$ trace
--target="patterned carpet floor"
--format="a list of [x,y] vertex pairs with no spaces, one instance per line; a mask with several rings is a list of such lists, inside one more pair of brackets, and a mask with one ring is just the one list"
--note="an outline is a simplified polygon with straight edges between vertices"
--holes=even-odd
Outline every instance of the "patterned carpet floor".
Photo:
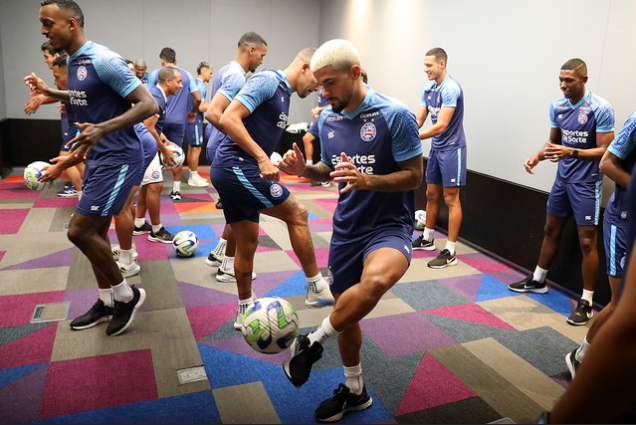
[[[329,341],[308,382],[298,390],[286,378],[280,364],[290,354],[262,355],[251,349],[232,325],[236,310],[236,285],[217,282],[205,259],[218,240],[224,225],[223,213],[215,208],[216,192],[213,187],[195,188],[182,184],[183,200],[173,202],[167,195],[171,186],[169,173],[161,202],[162,223],[172,233],[187,229],[196,233],[201,244],[193,258],[177,258],[171,246],[147,241],[146,235],[134,236],[142,272],[128,281],[146,289],[147,299],[128,331],[117,337],[106,337],[104,324],[84,331],[71,331],[69,321],[88,310],[98,296],[89,261],[68,240],[65,232],[77,199],[56,197],[66,180],[62,178],[42,193],[26,189],[19,169],[0,183],[0,418],[5,423],[315,423],[314,410],[344,379],[336,341]],[[458,265],[437,271],[425,266],[438,252],[415,251],[410,269],[361,323],[363,333],[362,366],[364,381],[374,403],[369,409],[345,415],[340,423],[532,423],[543,410],[550,409],[568,385],[569,375],[563,357],[584,338],[588,327],[572,327],[565,322],[575,302],[554,288],[544,295],[516,294],[506,285],[524,277],[521,273],[459,242]],[[314,329],[329,313],[331,308],[309,309],[304,304],[305,278],[292,248],[284,222],[263,216],[255,264],[254,294],[286,297],[298,311],[302,333]],[[318,266],[326,272],[333,211],[337,200],[337,187],[312,187],[308,181],[283,175],[284,184],[307,206]],[[444,248],[445,234],[436,233],[436,248]],[[118,243],[111,225],[111,242]]]

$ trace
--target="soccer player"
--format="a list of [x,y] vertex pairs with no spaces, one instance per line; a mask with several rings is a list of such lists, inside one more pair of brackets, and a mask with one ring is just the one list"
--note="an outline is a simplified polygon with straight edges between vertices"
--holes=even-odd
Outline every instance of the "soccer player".
[[411,237],[414,225],[414,191],[421,183],[423,172],[422,148],[415,117],[402,103],[377,93],[362,83],[359,54],[354,45],[345,40],[331,40],[322,45],[312,58],[311,67],[331,106],[320,114],[319,133],[321,144],[321,161],[313,165],[307,165],[297,144],[283,158],[279,167],[293,174],[323,181],[330,177],[338,184],[340,195],[334,216],[329,258],[331,290],[335,298],[334,310],[314,332],[298,336],[291,347],[292,357],[283,363],[285,373],[295,386],[300,387],[308,380],[312,365],[321,358],[324,342],[336,336],[344,368],[345,384],[340,384],[331,397],[320,404],[315,413],[317,420],[332,421],[339,420],[346,411],[366,409],[372,402],[363,383],[360,360],[361,336],[359,321],[372,311],[380,299],[407,271],[411,258]]
[[426,212],[426,224],[423,234],[412,243],[413,249],[434,250],[434,231],[440,208],[440,200],[442,196],[449,211],[448,228],[448,239],[445,247],[436,258],[428,262],[428,267],[438,269],[457,264],[455,248],[462,219],[462,211],[460,197],[460,188],[466,183],[466,141],[463,127],[464,105],[464,96],[460,85],[447,72],[447,53],[442,48],[435,48],[426,52],[424,60],[425,72],[430,82],[424,89],[421,96],[421,102],[416,116],[418,127],[422,126],[430,113],[432,126],[420,131],[420,139],[433,138],[426,168],[426,195],[427,199]]
[[626,190],[630,182],[630,176],[636,160],[636,111],[627,120],[615,139],[611,143],[601,159],[599,167],[604,174],[615,182],[615,189],[604,212],[603,227],[603,235],[606,258],[606,268],[611,290],[611,300],[602,310],[593,322],[581,346],[566,355],[566,364],[573,378],[589,347],[598,332],[615,310],[619,296],[621,282],[625,277],[628,248],[635,242],[628,238],[628,222],[629,216]]
[[[47,65],[49,69],[53,70],[53,63],[60,55],[65,54],[63,50],[52,47],[49,42],[45,42],[40,46],[44,56],[44,61]],[[28,115],[35,113],[39,107],[43,104],[55,103],[58,101],[56,100],[47,99],[45,96],[32,93],[32,97],[26,105],[25,108],[25,113]]]
[[[210,104],[206,110],[205,117],[210,123],[210,134],[206,150],[207,159],[213,166],[216,151],[220,143],[228,137],[220,123],[220,119],[223,113],[234,99],[236,95],[244,86],[247,72],[254,72],[262,64],[268,49],[267,42],[258,34],[254,32],[247,32],[241,36],[238,42],[238,49],[234,59],[218,71],[212,83]],[[222,235],[217,245],[211,252],[206,261],[207,266],[217,269],[216,279],[221,282],[236,282],[234,271],[234,263],[236,242],[230,225],[226,224]],[[222,201],[219,197],[216,207],[220,209]]]
[[25,82],[32,90],[67,102],[81,132],[71,143],[73,147],[70,155],[48,168],[41,181],[54,181],[64,169],[86,159],[83,195],[69,224],[68,237],[87,257],[91,263],[99,289],[99,299],[89,311],[71,322],[71,329],[85,329],[110,319],[105,333],[118,336],[130,326],[137,310],[145,302],[146,294],[143,289],[129,286],[112,257],[108,231],[113,215],[117,215],[130,196],[135,182],[141,172],[143,157],[141,145],[132,126],[157,112],[157,104],[147,90],[129,69],[121,57],[104,46],[88,41],[84,31],[84,15],[78,4],[71,0],[44,0],[40,10],[41,33],[46,36],[53,47],[64,49],[70,55],[66,91],[53,90],[34,74],[25,77]]
[[[201,101],[201,97],[194,79],[190,73],[184,69],[177,66],[176,52],[168,47],[164,47],[159,56],[161,61],[162,67],[169,66],[174,66],[181,72],[183,86],[189,88],[186,90],[180,90],[177,95],[169,98],[167,106],[166,117],[165,123],[163,129],[164,136],[170,141],[182,147],[184,139],[185,128],[186,122],[194,122]],[[181,181],[182,165],[171,170],[174,178],[174,185],[170,195],[173,200],[181,200]],[[151,73],[147,87],[149,88],[155,86],[160,68]],[[190,93],[195,98],[191,108],[188,108],[188,100]],[[194,164],[188,164],[191,170]],[[197,163],[194,167],[198,167]]]
[[146,63],[144,59],[140,58],[134,64],[134,71],[136,75],[141,81],[143,85],[147,86],[149,79],[150,75],[147,71],[147,67]]
[[[190,176],[187,183],[191,186],[205,187],[209,185],[209,182],[198,174],[198,165],[204,137],[203,128],[203,115],[208,106],[205,101],[207,90],[204,83],[209,82],[212,76],[212,68],[207,62],[201,62],[197,68],[197,78],[194,80],[199,92],[201,99],[194,122],[187,122],[185,130],[185,139],[189,145],[187,157],[187,161],[190,171]],[[195,100],[191,94],[188,98],[188,105],[187,109],[191,110]]]
[[224,215],[236,238],[236,253],[234,265],[239,297],[239,306],[234,327],[240,330],[244,312],[253,301],[251,288],[254,256],[258,243],[260,213],[264,213],[286,222],[293,249],[301,263],[308,285],[306,304],[315,307],[334,303],[328,286],[317,267],[312,238],[309,230],[307,209],[278,181],[280,170],[271,162],[270,157],[287,125],[291,95],[296,92],[302,99],[318,88],[308,63],[315,49],[304,49],[296,55],[291,64],[283,71],[265,70],[252,77],[235,97],[221,117],[220,124],[230,138],[224,138],[217,149],[211,171],[211,180],[224,202]]
[[[148,240],[152,242],[171,243],[175,237],[162,226],[160,218],[160,197],[163,186],[163,176],[158,151],[144,175],[138,199],[133,235],[149,234]],[[152,135],[154,144],[162,154],[164,164],[168,166],[174,165],[173,157],[167,146],[167,139],[161,134],[165,122],[166,108],[167,102],[170,96],[175,96],[182,87],[182,73],[176,68],[167,65],[159,71],[157,84],[149,89],[159,108],[159,112],[144,121],[144,125],[148,132]],[[145,221],[146,210],[148,212],[151,220],[150,224]]]
[[521,281],[510,284],[509,289],[518,292],[546,293],[548,289],[545,282],[549,267],[558,250],[563,229],[569,216],[575,215],[582,258],[583,294],[576,307],[566,321],[572,325],[585,325],[592,316],[593,295],[598,272],[597,229],[599,218],[603,175],[599,168],[599,162],[614,137],[614,112],[610,104],[604,99],[586,90],[585,85],[588,79],[586,63],[579,59],[570,59],[561,68],[559,77],[560,87],[564,96],[552,102],[550,109],[551,129],[549,139],[538,153],[525,160],[524,167],[528,173],[534,174],[533,168],[541,161],[548,159],[553,162],[558,162],[557,175],[548,199],[544,236],[538,262],[534,272]]

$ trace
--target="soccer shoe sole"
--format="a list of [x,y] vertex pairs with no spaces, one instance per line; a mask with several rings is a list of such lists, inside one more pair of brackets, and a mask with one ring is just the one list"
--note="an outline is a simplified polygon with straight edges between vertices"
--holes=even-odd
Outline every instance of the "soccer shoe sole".
[[133,233],[133,235],[137,236],[139,235],[148,234],[152,233],[148,230],[134,230]]
[[83,330],[91,328],[96,326],[102,323],[107,322],[111,319],[112,315],[108,315],[102,317],[96,321],[92,323],[86,325],[80,326],[74,326],[70,325],[71,329],[74,330]]
[[171,244],[172,242],[172,240],[166,240],[149,235],[148,238],[149,241],[154,242],[158,242],[166,244]]
[[453,260],[443,265],[433,265],[427,264],[428,267],[434,269],[442,269],[451,266],[455,266],[458,262],[456,258],[453,259]]
[[205,263],[208,266],[212,268],[220,268],[220,267],[222,264],[222,262],[217,260],[210,261],[210,260],[206,258]]
[[576,322],[572,320],[569,318],[567,319],[567,323],[574,326],[582,326],[586,325],[589,320],[593,317],[593,313],[591,311],[587,316],[587,320],[585,321],[580,322]]
[[135,316],[138,309],[145,301],[146,297],[146,293],[144,289],[139,287],[140,297],[131,314],[130,318],[124,327],[118,331],[110,335],[111,336],[115,336],[119,335],[125,331],[130,325],[133,321]]
[[521,289],[517,288],[513,288],[509,286],[509,289],[515,292],[522,293],[530,293],[528,292],[542,294],[549,292],[547,287],[539,288],[523,288]]
[[124,278],[132,277],[138,275],[140,272],[141,268],[138,264],[134,264],[137,266],[129,270],[125,270],[124,266],[119,266],[119,269],[122,274]]
[[337,414],[328,418],[321,419],[316,417],[316,419],[322,422],[334,422],[340,420],[346,412],[364,410],[368,408],[372,405],[372,398],[369,396],[369,400],[364,403],[360,405],[346,408]]
[[[223,274],[219,276],[218,272],[215,278],[217,282],[222,283],[235,283],[237,282],[235,276],[230,274],[226,272],[223,272]],[[257,276],[253,271],[252,276],[252,280],[255,280]]]
[[209,184],[206,182],[202,182],[204,181],[199,182],[191,180],[188,180],[187,183],[189,186],[196,187],[207,187]]

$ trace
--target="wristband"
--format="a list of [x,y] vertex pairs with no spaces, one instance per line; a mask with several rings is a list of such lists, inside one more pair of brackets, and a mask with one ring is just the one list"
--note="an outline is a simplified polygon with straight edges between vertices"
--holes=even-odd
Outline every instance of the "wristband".
[[256,161],[259,163],[261,163],[267,160],[268,159],[270,158],[265,157],[267,158],[264,158],[260,160]]

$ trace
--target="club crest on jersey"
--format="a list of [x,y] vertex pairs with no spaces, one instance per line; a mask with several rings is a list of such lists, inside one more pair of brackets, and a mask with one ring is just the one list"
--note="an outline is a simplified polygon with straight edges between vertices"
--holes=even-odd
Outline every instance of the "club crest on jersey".
[[582,113],[580,113],[578,117],[578,122],[581,124],[585,124],[587,122],[588,118],[586,114]]
[[270,192],[271,194],[274,198],[278,198],[282,196],[283,195],[283,191],[282,187],[278,184],[277,183],[273,183],[270,188]]
[[362,127],[360,131],[360,136],[362,140],[367,142],[371,141],[375,138],[377,131],[375,125],[371,122],[366,122]]
[[77,77],[79,81],[82,81],[86,79],[87,75],[87,68],[84,66],[80,66],[77,70]]

